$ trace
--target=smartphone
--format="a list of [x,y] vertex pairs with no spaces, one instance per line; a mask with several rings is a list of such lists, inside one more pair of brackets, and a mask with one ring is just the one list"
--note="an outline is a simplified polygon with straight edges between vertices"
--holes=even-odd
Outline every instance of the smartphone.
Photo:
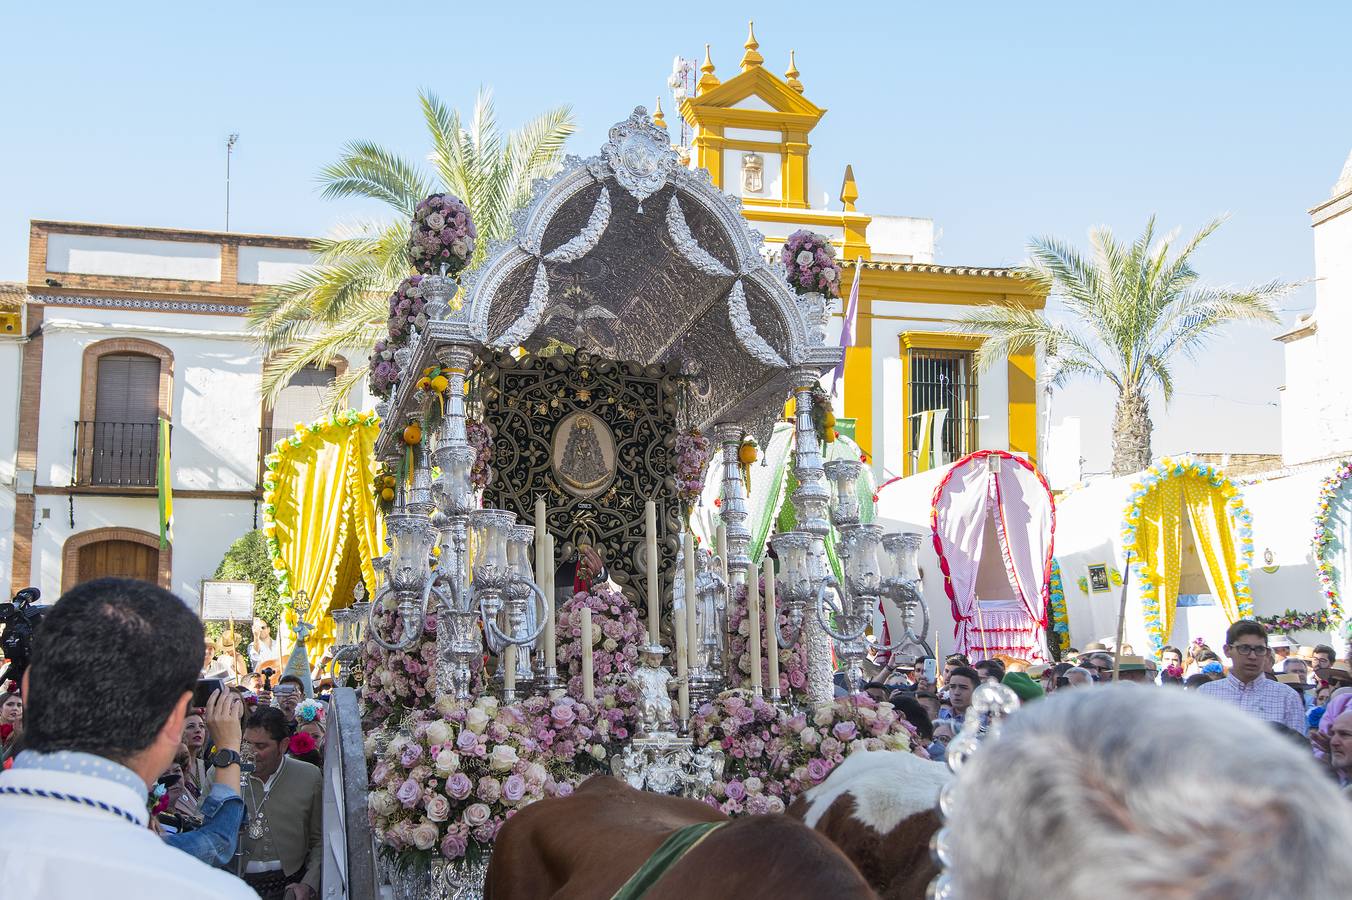
[[224,692],[226,688],[223,679],[217,678],[199,679],[196,684],[192,699],[192,706],[196,708],[205,708],[208,700],[214,692],[219,691]]
[[937,661],[933,658],[924,658],[922,666],[922,671],[924,679],[932,684],[934,683],[937,673]]
[[292,693],[296,688],[295,684],[289,683],[274,685],[273,692],[274,695],[286,695]]

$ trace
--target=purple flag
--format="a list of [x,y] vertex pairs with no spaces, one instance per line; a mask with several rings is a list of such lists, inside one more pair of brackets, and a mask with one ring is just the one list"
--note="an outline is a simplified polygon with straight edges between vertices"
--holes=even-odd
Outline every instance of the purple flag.
[[[854,279],[844,312],[840,341],[839,347],[846,348],[855,346],[854,333],[856,322],[860,285],[862,278],[862,256],[856,259]],[[842,360],[834,370],[831,391],[831,396],[835,396],[839,380],[843,374],[845,364],[842,356]]]

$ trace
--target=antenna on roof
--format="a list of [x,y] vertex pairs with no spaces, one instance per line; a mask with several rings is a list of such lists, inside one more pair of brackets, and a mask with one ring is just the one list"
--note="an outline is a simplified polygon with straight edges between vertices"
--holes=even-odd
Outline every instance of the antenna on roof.
[[225,231],[229,233],[230,227],[229,221],[230,213],[230,174],[231,160],[233,149],[239,138],[239,133],[231,133],[227,139],[226,189],[225,201]]

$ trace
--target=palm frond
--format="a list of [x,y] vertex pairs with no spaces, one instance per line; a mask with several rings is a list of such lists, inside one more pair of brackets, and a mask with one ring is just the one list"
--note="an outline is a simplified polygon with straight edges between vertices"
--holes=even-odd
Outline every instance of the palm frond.
[[356,196],[379,200],[388,204],[406,216],[411,216],[418,201],[430,192],[428,183],[414,165],[371,142],[355,141],[345,145],[338,161],[320,170],[319,180],[324,186],[321,196],[327,199]]

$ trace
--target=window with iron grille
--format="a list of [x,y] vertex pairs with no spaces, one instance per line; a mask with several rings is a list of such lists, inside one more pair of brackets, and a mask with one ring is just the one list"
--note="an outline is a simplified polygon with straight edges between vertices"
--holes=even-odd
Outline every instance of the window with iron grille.
[[977,378],[972,351],[913,348],[907,351],[910,376],[909,417],[907,425],[907,451],[912,471],[917,471],[917,459],[923,442],[922,427],[927,418],[921,414],[930,411],[937,420],[942,414],[942,423],[934,422],[932,444],[939,451],[937,461],[939,465],[948,464],[977,449]]
[[94,421],[77,423],[77,452],[82,450],[85,456],[79,469],[81,483],[103,486],[147,487],[155,485],[158,441],[159,392],[161,361],[154,357],[138,354],[107,354],[98,359]]

